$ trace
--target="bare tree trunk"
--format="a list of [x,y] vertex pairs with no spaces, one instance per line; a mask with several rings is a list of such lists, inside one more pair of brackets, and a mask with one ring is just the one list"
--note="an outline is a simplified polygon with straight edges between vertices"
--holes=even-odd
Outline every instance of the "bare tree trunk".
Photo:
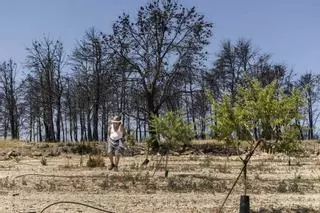
[[314,138],[313,134],[314,130],[313,125],[313,116],[312,99],[312,93],[311,88],[309,85],[308,92],[308,120],[309,124],[308,135],[308,139],[311,140]]
[[[71,139],[68,139],[68,125],[67,126],[68,122],[68,116],[67,109],[65,109],[65,113],[63,114],[65,114],[64,119],[64,134],[63,138],[64,136],[64,140],[65,142],[67,141],[71,141]],[[71,129],[69,130],[70,132],[71,130]]]
[[80,141],[82,141],[87,140],[86,133],[85,122],[85,118],[84,113],[81,109],[80,112],[80,137],[81,137]]
[[42,136],[41,120],[40,116],[39,115],[38,120],[38,131],[39,141],[43,141]]
[[87,129],[87,134],[88,138],[87,136],[88,141],[92,141],[93,138],[92,137],[91,121],[90,116],[90,110],[88,110],[87,113],[86,117]]
[[3,122],[4,124],[4,139],[6,140],[7,139],[8,129],[7,118],[7,114],[5,110],[4,114],[5,113]]
[[193,125],[194,133],[195,133],[195,137],[198,138],[197,129],[195,116],[194,107],[193,92],[192,85],[192,81],[190,78],[189,89],[190,94],[191,106],[191,113]]
[[147,125],[146,120],[147,122],[147,117],[145,113],[144,114],[144,121],[143,125],[144,131],[144,138],[148,137],[147,136]]
[[205,139],[206,135],[205,132],[206,128],[205,117],[202,117],[201,122],[201,139]]
[[73,129],[72,127],[73,131],[74,137],[75,142],[78,142],[78,124],[77,113],[75,112],[73,112]]
[[62,118],[61,105],[61,101],[59,100],[57,104],[57,108],[56,123],[56,139],[59,143],[61,139],[61,130],[64,130],[62,129],[61,128]]
[[107,124],[106,116],[107,118],[106,113],[106,109],[105,102],[102,107],[102,118],[101,133],[101,140],[104,141],[106,140],[106,122]]
[[98,121],[99,123],[98,117],[99,107],[99,103],[97,103],[99,99],[98,97],[95,104],[94,103],[93,118],[93,127],[92,136],[90,136],[91,134],[91,127],[90,123],[89,119],[90,121],[90,116],[88,116],[88,123],[87,121],[88,125],[88,133],[89,137],[90,139],[91,137],[90,142],[91,140],[98,141],[99,137],[98,139]]
[[73,141],[73,135],[74,131],[73,133],[74,125],[74,119],[75,121],[74,117],[71,107],[71,103],[69,103],[69,104],[68,108],[69,106],[68,112],[69,110],[69,133],[70,141]]
[[34,124],[33,119],[34,119],[30,111],[29,114],[30,112],[29,117],[29,140],[31,143],[32,139],[32,135],[34,131]]
[[136,131],[135,135],[136,137],[136,141],[140,141],[141,137],[141,128],[139,116],[139,109],[137,109],[136,120]]

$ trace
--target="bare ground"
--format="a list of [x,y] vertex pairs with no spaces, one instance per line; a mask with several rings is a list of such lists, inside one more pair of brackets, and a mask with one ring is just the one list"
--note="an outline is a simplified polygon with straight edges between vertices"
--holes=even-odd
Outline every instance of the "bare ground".
[[[87,154],[82,158],[83,166],[80,165],[80,155],[60,155],[52,157],[47,156],[44,161],[42,156],[26,155],[22,154],[14,157],[3,157],[0,163],[0,212],[39,212],[47,206],[55,202],[66,201],[78,202],[113,212],[217,212],[238,174],[242,165],[238,157],[195,155],[170,156],[169,163],[169,177],[164,179],[164,170],[161,165],[154,175],[155,169],[160,156],[153,156],[149,164],[144,168],[140,166],[144,159],[143,155],[121,158],[119,172],[108,171],[106,167],[96,168],[89,168],[85,166],[88,159]],[[291,166],[287,166],[288,157],[284,155],[271,155],[263,153],[257,153],[252,159],[248,169],[249,187],[248,191],[252,212],[320,212],[320,157],[313,155],[305,157],[291,159]],[[102,212],[89,207],[69,203],[65,204],[60,203],[49,208],[43,212]],[[239,212],[239,204],[240,196],[243,192],[242,179],[231,195],[224,208],[224,212]],[[109,160],[104,156],[104,160],[107,165]]]

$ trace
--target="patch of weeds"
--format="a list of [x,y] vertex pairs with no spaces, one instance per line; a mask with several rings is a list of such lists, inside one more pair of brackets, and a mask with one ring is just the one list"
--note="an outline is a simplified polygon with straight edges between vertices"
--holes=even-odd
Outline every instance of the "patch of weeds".
[[17,156],[15,158],[14,156],[14,160],[18,163],[22,160]]
[[216,188],[216,186],[215,182],[211,181],[207,179],[203,179],[201,180],[200,180],[197,184],[195,188],[196,190],[205,191],[213,192],[213,194]]
[[183,178],[174,176],[170,176],[172,177],[167,178],[167,188],[169,191],[176,192],[188,192],[192,191],[197,188],[197,186],[195,182],[193,182],[193,179],[189,177],[187,178]]
[[277,188],[277,191],[280,193],[284,193],[288,191],[288,185],[283,179],[280,183],[279,181],[279,184]]
[[140,167],[139,163],[133,162],[130,164],[130,169],[133,170],[138,170]]
[[148,163],[147,167],[149,171],[151,171],[155,169],[157,164],[158,163],[153,162],[149,164]]
[[59,156],[61,154],[60,150],[56,147],[53,147],[52,149],[51,147],[48,153],[48,156],[55,157],[55,156]]
[[300,192],[299,186],[298,183],[301,179],[301,176],[299,175],[295,177],[289,186],[289,191],[292,192]]
[[260,162],[253,167],[255,168],[259,171],[262,171],[266,169],[265,167],[265,163],[266,162],[262,161]]
[[45,190],[46,187],[41,178],[39,182],[40,183],[35,183],[35,189],[40,192],[44,190]]
[[199,157],[191,155],[190,157],[189,155],[189,160],[192,161],[198,161],[199,159]]
[[57,142],[57,147],[63,147],[67,144],[63,142],[59,142],[58,144]]
[[130,182],[134,180],[134,175],[133,177],[132,173],[128,172],[124,172],[121,179],[123,182]]
[[304,165],[301,163],[299,162],[301,161],[297,161],[296,164],[296,166],[300,167]]
[[41,143],[38,145],[38,149],[39,148],[45,149],[50,147],[49,143]]
[[214,188],[215,192],[222,193],[223,193],[229,190],[228,187],[227,182],[225,180],[222,180],[218,181]]
[[1,188],[5,188],[9,189],[13,188],[16,184],[14,180],[12,181],[10,181],[8,176],[4,178],[1,178],[0,181],[0,186]]
[[[147,185],[146,186],[147,190],[150,190],[154,191],[158,189],[157,184],[155,180],[149,180]],[[150,194],[150,191],[149,192]]]
[[146,187],[143,187],[147,190],[156,190],[157,188],[157,184],[155,180],[151,178],[151,177],[148,171],[144,174],[146,175],[138,174],[140,175],[136,175],[136,180],[140,182],[141,182],[142,185]]
[[41,165],[46,166],[47,166],[47,159],[44,157],[42,157],[40,161],[41,163]]
[[262,181],[262,179],[258,173],[256,173],[254,178],[256,179],[254,180]]
[[231,173],[231,172],[228,165],[227,166],[227,162],[226,161],[223,165],[219,164],[217,166],[217,170],[221,173]]
[[208,155],[199,165],[201,165],[199,166],[205,168],[210,167],[211,163],[211,159],[209,157]]
[[178,178],[177,178],[174,176],[170,177],[167,180],[167,187],[169,191],[177,191],[182,189],[183,187],[180,186],[179,183],[183,183],[179,180],[178,182]]
[[99,155],[97,156],[95,156],[89,155],[89,158],[86,165],[88,165],[86,166],[91,168],[95,167],[105,167],[105,163],[103,157]]
[[195,171],[197,169],[195,167],[188,165],[184,166],[180,166],[178,169],[178,171],[185,172]]
[[78,179],[76,179],[72,181],[72,184],[73,188],[81,191],[84,191],[86,187],[85,184],[85,182],[81,179],[82,180]]
[[110,188],[110,183],[112,183],[108,181],[108,177],[104,178],[106,179],[103,179],[102,183],[98,184],[101,188],[101,189],[106,190],[106,189]]
[[83,166],[83,159],[82,154],[79,161],[80,168],[81,167]]
[[66,156],[67,162],[63,167],[63,168],[70,169],[68,168],[72,168],[75,166],[70,164],[70,160],[72,157],[68,155]]
[[72,150],[67,146],[63,146],[62,148],[61,146],[61,151],[64,153],[68,153]]
[[297,176],[295,176],[293,180],[288,182],[287,182],[283,180],[280,182],[277,188],[277,191],[281,193],[292,192],[290,193],[295,193],[300,192],[299,183],[301,180],[301,176],[299,175]]
[[27,182],[25,177],[22,177],[22,185],[27,185]]
[[65,164],[65,165],[60,166],[60,168],[65,169],[70,169],[78,167],[77,166],[69,164]]
[[94,144],[88,142],[86,143],[82,142],[80,143],[79,143],[71,147],[71,151],[75,154],[97,154],[101,152],[101,150]]
[[57,189],[57,185],[56,185],[55,181],[48,181],[47,183],[49,186],[49,191],[55,191]]

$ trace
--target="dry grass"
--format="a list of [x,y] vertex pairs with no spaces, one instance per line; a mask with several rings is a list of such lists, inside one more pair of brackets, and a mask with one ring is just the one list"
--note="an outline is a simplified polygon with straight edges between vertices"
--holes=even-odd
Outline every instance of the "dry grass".
[[0,140],[0,149],[10,148],[14,148],[27,147],[31,145],[25,142],[18,141],[4,140]]
[[[164,179],[164,162],[157,167],[156,166],[160,156],[150,156],[150,163],[146,166],[140,166],[146,156],[139,155],[121,158],[119,166],[119,172],[108,171],[106,167],[89,167],[79,165],[80,156],[71,154],[56,156],[45,156],[48,161],[47,166],[40,166],[42,156],[37,157],[19,156],[19,162],[13,159],[0,161],[0,212],[12,212],[12,206],[15,205],[15,212],[39,212],[45,204],[63,200],[71,200],[92,204],[114,212],[162,212],[166,213],[173,212],[211,212],[219,207],[231,187],[241,168],[242,163],[237,156],[190,155],[170,156],[168,164],[169,171],[169,177]],[[272,155],[257,152],[253,157],[248,167],[248,192],[250,196],[252,212],[289,212],[293,209],[307,209],[309,213],[320,209],[320,205],[315,201],[320,199],[320,176],[319,157],[312,154],[304,158],[292,157],[293,166],[287,166],[287,156],[280,154]],[[243,192],[243,181],[241,177],[225,207],[224,212],[239,212],[239,197]],[[53,208],[51,212],[91,212],[81,207],[63,205]],[[62,145],[43,144],[40,149],[48,149]],[[108,158],[100,156],[97,162],[109,164]],[[83,155],[84,164],[90,160],[89,155]],[[18,194],[12,202],[10,194]],[[195,143],[210,143],[210,141],[197,141]],[[308,142],[308,146],[312,146],[314,142]]]

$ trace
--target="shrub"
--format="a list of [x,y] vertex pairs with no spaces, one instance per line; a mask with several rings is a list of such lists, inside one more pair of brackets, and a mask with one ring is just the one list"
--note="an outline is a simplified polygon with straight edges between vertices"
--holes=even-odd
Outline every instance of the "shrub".
[[194,137],[192,126],[185,123],[182,118],[178,112],[169,112],[160,117],[154,116],[151,121],[151,127],[155,130],[158,142],[161,148],[167,151],[170,149],[178,149],[184,146],[189,145]]
[[86,142],[82,142],[78,144],[77,144],[71,149],[74,154],[98,154],[99,152],[99,151],[98,147],[92,145],[92,144],[88,142],[84,143]]
[[92,167],[90,168],[97,167],[104,167],[105,165],[105,163],[103,157],[99,155],[97,156],[95,156],[89,155],[89,158],[87,162],[87,167]]
[[45,166],[47,165],[47,159],[43,157],[42,157],[40,162],[41,162],[42,165]]

